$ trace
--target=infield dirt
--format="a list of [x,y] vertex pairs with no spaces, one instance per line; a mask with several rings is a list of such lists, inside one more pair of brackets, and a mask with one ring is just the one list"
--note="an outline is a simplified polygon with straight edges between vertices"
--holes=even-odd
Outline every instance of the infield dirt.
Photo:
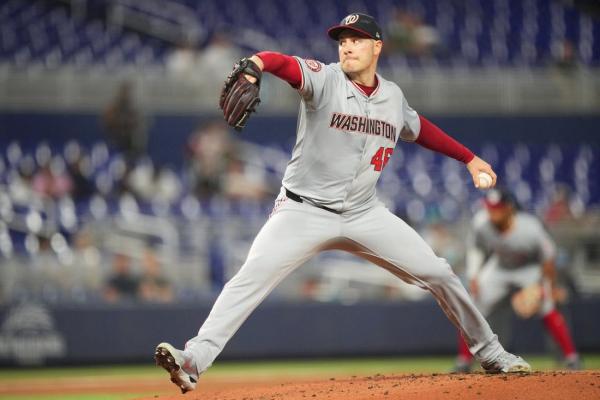
[[173,400],[177,399],[198,400],[246,400],[287,399],[291,400],[322,399],[338,400],[379,399],[428,400],[507,399],[556,400],[574,399],[585,400],[600,399],[600,371],[570,372],[542,372],[525,375],[445,374],[413,375],[378,375],[363,377],[334,378],[306,381],[291,381],[274,383],[212,382],[200,383],[197,390],[184,395],[160,395],[150,399]]
[[416,374],[333,377],[326,376],[296,379],[288,377],[268,378],[228,379],[224,377],[207,377],[201,380],[196,390],[183,395],[169,382],[166,373],[162,379],[146,377],[135,379],[115,376],[111,377],[85,378],[42,378],[16,382],[12,385],[0,385],[0,399],[5,395],[16,397],[25,396],[34,397],[48,395],[68,395],[77,397],[77,394],[117,394],[118,398],[128,399],[135,398],[135,393],[148,393],[145,397],[136,397],[140,400],[288,400],[307,400],[311,399],[346,400],[373,399],[434,400],[504,399],[559,400],[575,399],[582,400],[600,399],[600,369],[577,372],[538,372],[527,375],[443,374]]

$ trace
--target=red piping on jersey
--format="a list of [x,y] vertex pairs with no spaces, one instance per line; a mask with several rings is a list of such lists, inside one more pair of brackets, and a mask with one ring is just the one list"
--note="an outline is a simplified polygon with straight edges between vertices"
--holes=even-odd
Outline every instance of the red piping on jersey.
[[351,80],[351,81],[355,86],[356,87],[368,97],[372,96],[377,90],[379,87],[379,81],[376,75],[375,76],[375,86],[367,86]]
[[416,143],[426,148],[440,153],[464,163],[468,163],[474,158],[474,154],[466,147],[444,132],[438,127],[424,117],[419,115],[421,128],[418,136],[416,140]]
[[285,80],[293,87],[297,89],[302,87],[303,78],[300,66],[298,60],[291,56],[285,55],[280,53],[267,51],[263,51],[256,54],[263,62],[264,66],[263,71],[269,72],[281,79]]

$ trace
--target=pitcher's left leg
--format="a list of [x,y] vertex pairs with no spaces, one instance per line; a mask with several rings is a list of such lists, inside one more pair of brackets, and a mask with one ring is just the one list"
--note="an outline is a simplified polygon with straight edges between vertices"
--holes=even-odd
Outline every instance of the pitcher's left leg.
[[[447,316],[461,332],[468,344],[471,351],[485,368],[497,369],[492,363],[502,361],[503,365],[493,372],[511,372],[529,370],[529,365],[521,359],[505,352],[486,320],[477,309],[466,290],[445,259],[437,257],[429,246],[413,229],[383,206],[377,206],[367,212],[346,218],[343,223],[343,235],[356,243],[358,249],[355,253],[387,269],[405,281],[414,284],[431,292]],[[507,354],[515,358],[506,360]]]
[[[510,281],[507,280],[507,273],[498,266],[498,261],[497,257],[490,257],[481,268],[477,276],[477,282],[480,289],[476,295],[471,294],[473,302],[484,318],[488,318],[491,313],[498,303],[510,293]],[[470,372],[471,370],[473,356],[462,334],[460,334],[458,348],[459,352],[454,369],[457,372]]]

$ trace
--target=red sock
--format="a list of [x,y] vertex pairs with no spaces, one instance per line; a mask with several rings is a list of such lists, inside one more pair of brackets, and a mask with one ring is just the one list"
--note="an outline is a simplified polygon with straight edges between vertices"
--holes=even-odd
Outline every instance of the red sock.
[[460,333],[458,339],[459,339],[458,348],[459,358],[464,361],[466,362],[470,362],[473,358],[473,357],[466,342]]
[[550,332],[554,339],[560,347],[565,357],[571,356],[577,353],[570,333],[562,314],[558,310],[554,309],[543,317],[543,321],[547,330]]

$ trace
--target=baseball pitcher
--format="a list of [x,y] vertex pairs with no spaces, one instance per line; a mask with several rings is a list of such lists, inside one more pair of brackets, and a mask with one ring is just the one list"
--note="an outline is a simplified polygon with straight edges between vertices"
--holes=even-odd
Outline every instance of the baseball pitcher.
[[169,372],[170,378],[184,393],[195,388],[198,377],[209,367],[244,321],[280,281],[318,252],[330,249],[342,249],[372,262],[408,282],[430,291],[448,317],[463,335],[471,351],[487,372],[530,372],[530,365],[522,359],[505,351],[445,259],[439,258],[418,234],[402,220],[389,211],[377,198],[375,185],[399,141],[413,142],[463,162],[477,187],[481,172],[489,174],[495,185],[496,175],[490,166],[411,108],[399,87],[375,72],[383,44],[382,30],[370,15],[353,13],[328,30],[328,36],[338,44],[339,62],[326,65],[318,61],[271,52],[261,52],[237,63],[225,83],[220,101],[225,118],[232,127],[241,130],[260,102],[259,93],[262,73],[268,72],[288,82],[300,95],[296,142],[282,182],[282,186],[271,215],[254,240],[246,260],[236,275],[226,284],[197,335],[187,342],[183,351],[167,343],[158,344],[155,353],[156,362]]

